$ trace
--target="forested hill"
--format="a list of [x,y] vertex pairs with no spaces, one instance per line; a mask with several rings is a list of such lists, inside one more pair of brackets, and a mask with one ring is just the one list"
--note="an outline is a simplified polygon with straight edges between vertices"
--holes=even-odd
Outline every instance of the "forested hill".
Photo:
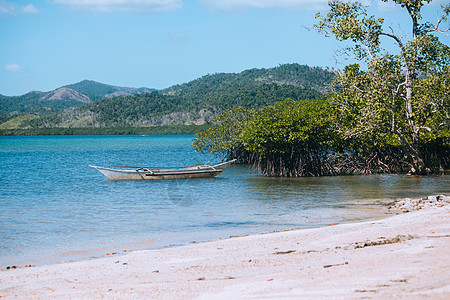
[[[252,69],[237,73],[227,74],[223,73],[208,75],[184,84],[173,86],[164,90],[125,96],[106,98],[72,109],[67,109],[60,113],[49,115],[18,116],[19,120],[10,120],[0,125],[0,129],[17,128],[68,127],[92,127],[141,126],[185,124],[203,124],[227,109],[237,106],[243,106],[256,109],[289,98],[296,100],[321,98],[327,86],[331,81],[335,74],[326,70],[293,64],[288,64],[268,69]],[[87,95],[86,89],[90,90],[91,97],[95,94],[89,89],[90,81],[84,81],[77,84],[64,87]],[[111,92],[107,86],[104,87],[97,85],[96,96]]]
[[0,113],[14,115],[24,113],[42,116],[62,111],[63,110],[77,107],[97,101],[103,98],[110,98],[122,95],[131,95],[139,93],[146,93],[154,91],[156,89],[122,87],[110,85],[88,80],[85,80],[78,83],[64,86],[48,92],[33,91],[19,96],[6,96],[0,95]]
[[312,68],[305,65],[293,64],[285,64],[277,67],[266,69],[254,69],[246,70],[240,73],[220,73],[204,76],[196,80],[180,85],[176,85],[164,90],[163,93],[174,94],[193,94],[202,91],[208,91],[212,89],[224,93],[231,92],[237,88],[245,88],[259,86],[263,84],[292,85],[298,87],[309,87],[321,92],[325,92],[325,87],[331,80],[335,74],[317,67]]
[[84,80],[74,84],[64,86],[64,87],[72,89],[82,94],[89,96],[93,101],[103,98],[112,98],[118,96],[127,95],[131,95],[143,93],[148,93],[156,90],[143,87],[141,88],[123,87],[105,84],[89,80]]

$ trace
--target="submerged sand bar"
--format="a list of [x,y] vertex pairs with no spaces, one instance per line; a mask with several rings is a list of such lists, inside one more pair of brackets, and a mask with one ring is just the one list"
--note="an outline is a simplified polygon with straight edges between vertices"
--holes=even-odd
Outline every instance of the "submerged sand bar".
[[[93,260],[3,271],[0,274],[0,297],[27,299],[34,298],[57,299],[101,298],[116,299],[153,298],[162,299],[254,299],[367,298],[450,299],[450,197],[441,197],[438,204],[427,205],[422,209],[389,217],[381,220],[250,236],[163,249],[133,252],[129,254]],[[409,205],[416,208],[421,205]]]

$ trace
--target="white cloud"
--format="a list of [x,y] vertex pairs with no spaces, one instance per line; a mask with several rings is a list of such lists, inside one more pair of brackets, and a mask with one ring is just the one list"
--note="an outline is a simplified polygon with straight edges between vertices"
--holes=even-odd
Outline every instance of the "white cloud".
[[17,4],[3,0],[0,0],[0,14],[8,15],[29,14],[35,14],[39,12],[39,10],[32,4],[28,4],[24,6],[21,6]]
[[183,0],[53,0],[54,3],[65,5],[73,9],[77,9],[98,12],[120,12],[145,13],[170,12],[179,9],[183,6]]
[[281,8],[288,9],[311,10],[315,10],[322,9],[327,7],[328,0],[201,0],[199,1],[212,10],[217,10],[234,13],[240,13],[251,9],[266,8]]
[[[328,8],[328,0],[200,0],[198,1],[213,11],[224,11],[230,13],[241,13],[252,9],[265,8],[282,8],[287,9],[310,10],[314,11],[326,9]],[[358,0],[367,5],[375,2],[376,6],[379,11],[395,11],[400,10],[400,6],[393,4],[390,2],[387,3],[380,0]],[[430,3],[431,6],[439,6],[448,2],[448,0],[435,0]]]
[[23,13],[35,14],[39,12],[37,8],[32,4],[29,4],[23,7],[22,8]]
[[192,38],[182,33],[173,33],[169,35],[168,40],[174,42],[184,43],[189,42],[193,40]]
[[17,73],[21,73],[25,71],[17,64],[7,64],[4,69],[6,72]]
[[401,7],[398,5],[393,4],[395,3],[389,2],[384,2],[380,0],[378,0],[376,4],[377,10],[383,12],[393,12],[401,10]]

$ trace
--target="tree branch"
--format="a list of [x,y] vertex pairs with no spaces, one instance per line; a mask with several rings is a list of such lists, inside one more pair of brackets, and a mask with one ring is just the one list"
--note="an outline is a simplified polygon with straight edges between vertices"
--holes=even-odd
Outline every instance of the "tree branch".
[[442,21],[446,20],[448,13],[443,14],[439,19],[439,17],[437,12],[436,11],[437,18],[438,20],[434,27],[429,29],[425,31],[425,33],[436,32],[438,32],[446,36],[450,36],[450,34],[445,33],[448,32],[450,29],[444,30],[440,30],[439,27]]

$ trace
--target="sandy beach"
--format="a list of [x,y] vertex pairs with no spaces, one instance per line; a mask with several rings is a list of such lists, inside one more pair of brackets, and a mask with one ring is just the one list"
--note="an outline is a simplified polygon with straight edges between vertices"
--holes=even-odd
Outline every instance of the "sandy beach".
[[450,299],[450,197],[434,196],[424,200],[405,200],[398,203],[391,216],[380,220],[307,229],[263,234],[155,250],[138,251],[123,255],[113,255],[100,259],[27,268],[7,269],[0,272],[0,298],[11,299],[89,299],[96,298],[119,299],[153,298],[158,299],[267,299],[366,298]]

